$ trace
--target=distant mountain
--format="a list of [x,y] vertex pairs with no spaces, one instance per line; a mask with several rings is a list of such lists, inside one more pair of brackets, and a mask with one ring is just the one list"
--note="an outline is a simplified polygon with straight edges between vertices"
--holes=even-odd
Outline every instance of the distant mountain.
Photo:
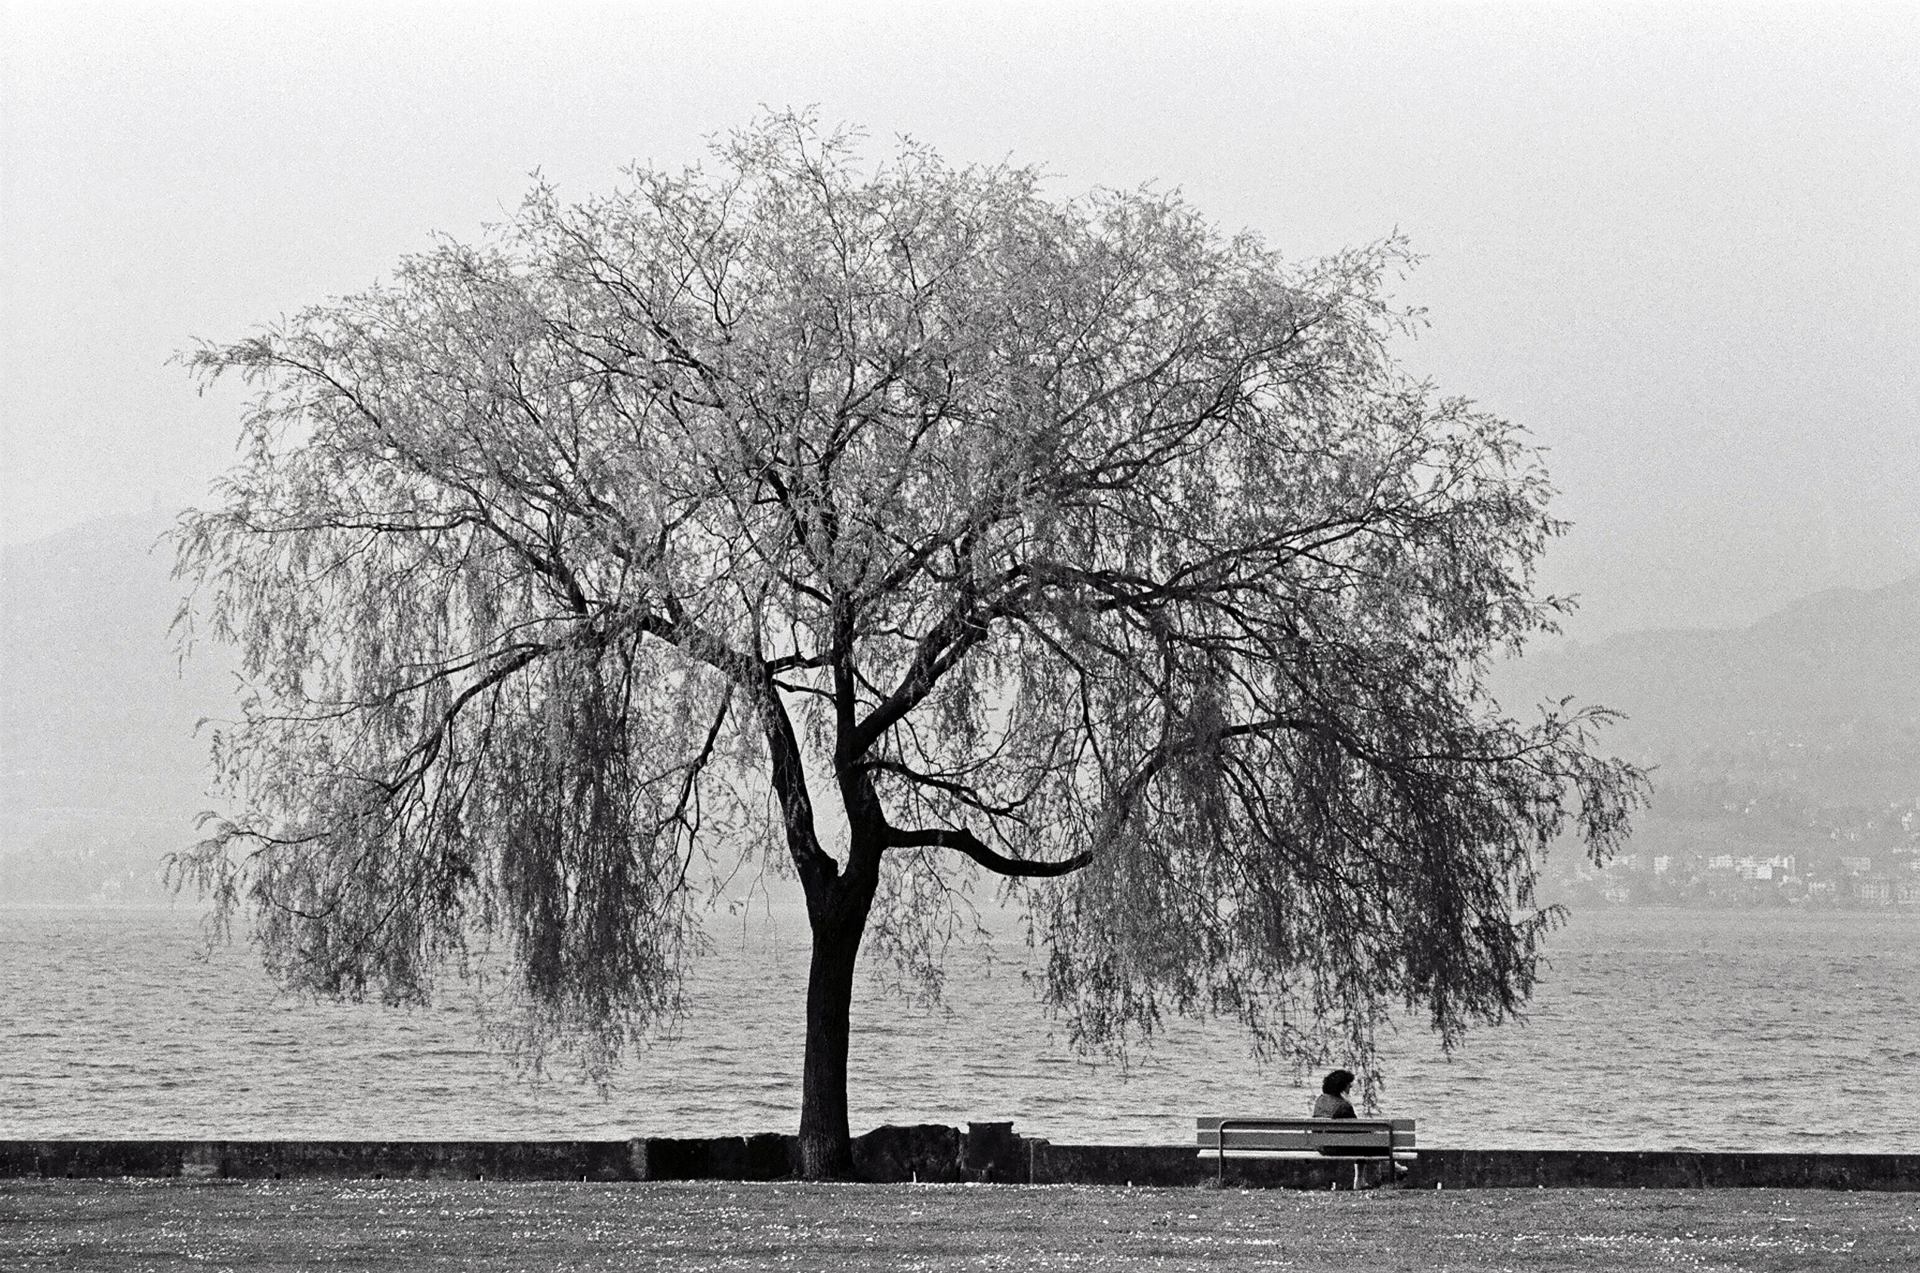
[[231,661],[217,651],[181,664],[168,631],[183,591],[170,577],[171,551],[158,543],[172,519],[155,514],[95,521],[42,540],[0,550],[0,856],[12,857],[18,875],[23,854],[43,861],[39,876],[57,874],[46,862],[103,855],[134,868],[194,839],[193,815],[205,805],[203,769],[208,744],[194,733],[198,719],[221,712],[231,693]]
[[1623,711],[1628,718],[1606,732],[1603,745],[1620,755],[1665,767],[1671,777],[1692,781],[1737,780],[1824,806],[1874,805],[1920,798],[1920,576],[1875,590],[1837,589],[1812,595],[1743,629],[1636,632],[1590,645],[1569,644],[1505,665],[1495,676],[1495,690],[1505,707],[1562,695]]

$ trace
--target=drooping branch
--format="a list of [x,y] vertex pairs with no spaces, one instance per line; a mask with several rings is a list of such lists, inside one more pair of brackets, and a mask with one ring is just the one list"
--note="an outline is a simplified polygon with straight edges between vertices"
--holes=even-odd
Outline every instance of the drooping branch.
[[898,848],[930,847],[954,850],[999,875],[1016,878],[1052,878],[1067,875],[1089,866],[1095,859],[1095,852],[1089,849],[1064,860],[1048,861],[1014,858],[996,851],[967,829],[934,828],[914,829],[888,828],[888,846]]

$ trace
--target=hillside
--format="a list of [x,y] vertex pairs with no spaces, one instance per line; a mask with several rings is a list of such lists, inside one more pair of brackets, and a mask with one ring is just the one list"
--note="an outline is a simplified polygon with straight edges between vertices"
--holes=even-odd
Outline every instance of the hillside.
[[1628,715],[1605,735],[1607,748],[1644,763],[1661,765],[1664,777],[1690,782],[1734,781],[1753,785],[1821,807],[1873,806],[1920,797],[1920,576],[1877,590],[1836,589],[1813,595],[1744,629],[1634,632],[1588,646],[1570,644],[1500,669],[1495,689],[1506,706],[1570,693],[1577,701],[1603,703]]
[[1507,706],[1563,694],[1622,710],[1629,718],[1605,733],[1603,747],[1654,769],[1653,805],[1635,818],[1633,840],[1611,870],[1598,875],[1575,853],[1556,853],[1548,861],[1549,895],[1576,904],[1884,906],[1920,903],[1920,577],[1880,589],[1822,591],[1742,629],[1633,633],[1591,646],[1569,645],[1500,669],[1496,688]]
[[[102,520],[0,553],[0,900],[31,877],[34,893],[65,897],[76,889],[94,893],[106,877],[138,892],[160,854],[193,840],[193,815],[205,806],[202,773],[207,743],[194,732],[199,718],[219,712],[230,691],[229,662],[215,654],[180,662],[168,631],[182,592],[170,576],[171,554],[159,541],[172,519],[157,514]],[[76,880],[66,864],[90,860]]]

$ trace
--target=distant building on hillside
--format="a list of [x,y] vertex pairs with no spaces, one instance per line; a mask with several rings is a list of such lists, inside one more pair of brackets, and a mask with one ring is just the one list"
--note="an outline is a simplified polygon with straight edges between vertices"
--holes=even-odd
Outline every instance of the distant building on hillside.
[[1855,876],[1850,882],[1851,895],[1856,901],[1870,905],[1888,905],[1894,900],[1894,892],[1892,882],[1885,877],[1869,876]]

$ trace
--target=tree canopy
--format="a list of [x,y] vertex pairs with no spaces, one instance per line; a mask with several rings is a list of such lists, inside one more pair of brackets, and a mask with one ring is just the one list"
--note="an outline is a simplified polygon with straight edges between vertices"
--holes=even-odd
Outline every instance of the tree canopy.
[[913,143],[867,167],[851,135],[778,115],[716,143],[710,166],[677,173],[635,167],[614,193],[569,205],[543,184],[477,244],[445,241],[400,262],[389,282],[189,357],[202,377],[241,373],[257,390],[216,506],[183,519],[177,549],[211,626],[237,643],[256,696],[214,749],[235,812],[183,863],[227,916],[249,909],[271,968],[318,993],[417,1000],[481,945],[505,962],[531,1041],[571,1047],[603,1071],[626,1040],[674,1015],[698,926],[700,861],[773,849],[800,878],[814,934],[801,1140],[809,1175],[846,1170],[846,1011],[862,937],[907,970],[933,979],[950,909],[971,873],[1003,878],[1045,956],[1044,998],[1085,1045],[1124,1045],[1171,1013],[1237,1016],[1263,1049],[1366,1063],[1386,1013],[1418,1011],[1446,1039],[1522,1008],[1553,913],[1532,895],[1539,857],[1568,828],[1602,855],[1624,834],[1641,776],[1592,750],[1597,708],[1507,716],[1482,687],[1490,660],[1549,629],[1567,602],[1539,593],[1533,571],[1556,525],[1541,459],[1519,429],[1402,373],[1390,347],[1407,322],[1385,293],[1407,254],[1395,241],[1296,266],[1251,234],[1225,235],[1176,195],[1146,190],[1054,199],[1028,168],[952,166]]

